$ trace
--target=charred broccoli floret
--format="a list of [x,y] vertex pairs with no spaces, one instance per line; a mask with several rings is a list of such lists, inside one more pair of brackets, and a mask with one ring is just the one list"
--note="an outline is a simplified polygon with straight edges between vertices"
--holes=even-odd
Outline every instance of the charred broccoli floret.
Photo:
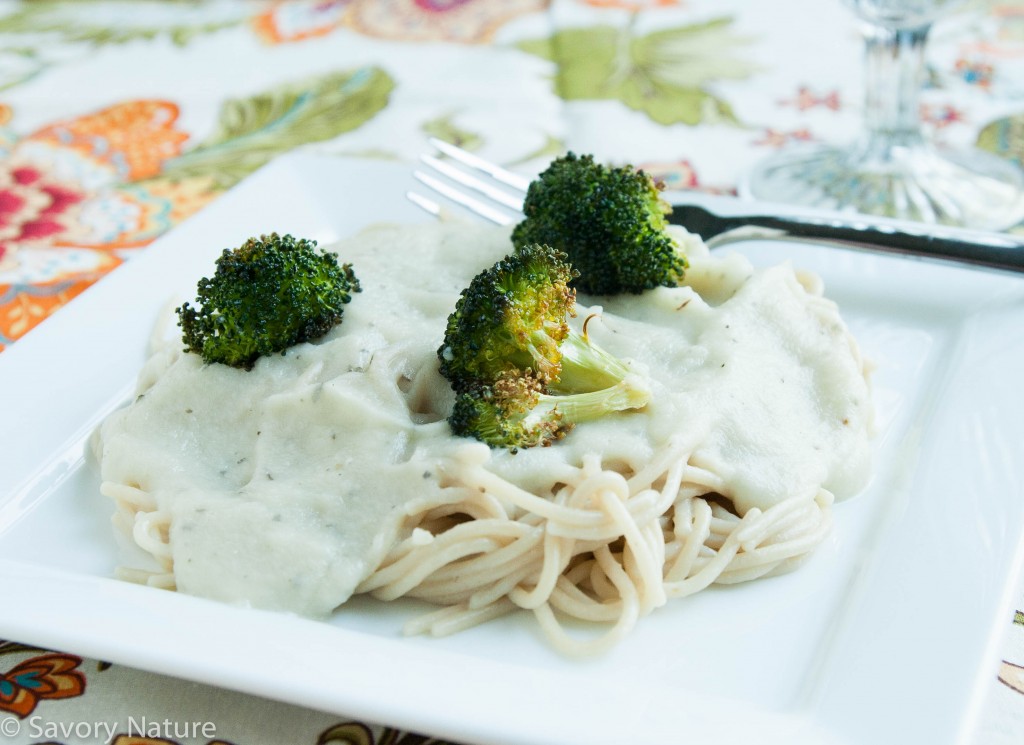
[[687,267],[687,260],[677,243],[666,231],[668,224],[665,216],[672,209],[661,195],[662,185],[646,173],[631,166],[609,167],[596,163],[591,155],[578,156],[571,152],[552,163],[529,187],[523,206],[525,217],[513,230],[512,241],[515,246],[541,243],[563,251],[579,274],[572,285],[583,292],[601,295],[637,293],[660,286],[674,286],[680,283]]
[[513,451],[538,445],[549,445],[565,436],[575,424],[597,419],[612,412],[644,407],[649,399],[649,392],[634,380],[622,381],[606,389],[576,394],[552,395],[544,392],[544,386],[535,376],[504,377],[492,385],[477,385],[459,395],[448,421],[455,435],[478,438],[492,447],[509,449]]
[[626,365],[569,327],[566,319],[575,315],[575,292],[568,286],[575,273],[561,252],[540,244],[521,247],[475,277],[462,293],[453,313],[448,318],[444,342],[438,351],[441,371],[457,393],[480,384],[492,384],[508,373],[531,373],[545,385],[565,393],[598,390],[620,382],[629,372]]
[[568,285],[576,274],[561,252],[543,245],[522,246],[500,261],[477,275],[462,293],[453,313],[449,316],[444,341],[438,352],[440,370],[459,397],[449,421],[456,434],[476,437],[494,447],[516,448],[549,443],[563,436],[574,423],[614,411],[645,406],[650,396],[645,383],[622,362],[568,326],[567,319],[575,314],[575,293]]
[[339,265],[336,254],[322,252],[316,248],[316,242],[273,233],[248,240],[241,247],[224,250],[217,260],[214,275],[200,280],[197,286],[196,307],[187,302],[176,309],[186,351],[200,354],[206,362],[250,369],[259,357],[285,351],[290,346],[322,336],[341,321],[344,307],[361,288],[350,264]]

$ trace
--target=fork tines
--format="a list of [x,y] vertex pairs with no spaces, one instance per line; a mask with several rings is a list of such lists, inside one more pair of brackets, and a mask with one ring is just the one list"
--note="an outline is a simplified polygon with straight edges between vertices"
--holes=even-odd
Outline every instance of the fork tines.
[[[423,155],[420,160],[433,171],[415,170],[413,176],[436,193],[497,224],[508,225],[519,221],[522,217],[520,212],[524,193],[529,186],[530,180],[439,139],[431,138],[430,143],[442,154],[448,157],[446,161],[433,155]],[[440,204],[411,190],[406,196],[417,205],[436,216],[444,211]]]

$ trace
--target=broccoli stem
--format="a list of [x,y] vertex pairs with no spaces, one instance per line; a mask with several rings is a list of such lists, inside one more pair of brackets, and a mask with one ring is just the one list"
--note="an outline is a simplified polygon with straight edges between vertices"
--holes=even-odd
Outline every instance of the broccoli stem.
[[651,394],[641,377],[630,375],[611,386],[603,389],[567,395],[540,394],[537,403],[524,418],[524,424],[528,428],[549,419],[554,415],[560,415],[562,421],[569,425],[595,420],[613,412],[642,408],[649,402]]
[[549,386],[550,390],[561,393],[582,393],[606,389],[616,385],[625,379],[631,372],[625,364],[574,330],[570,330],[560,346],[561,358],[561,371],[557,379],[552,381]]

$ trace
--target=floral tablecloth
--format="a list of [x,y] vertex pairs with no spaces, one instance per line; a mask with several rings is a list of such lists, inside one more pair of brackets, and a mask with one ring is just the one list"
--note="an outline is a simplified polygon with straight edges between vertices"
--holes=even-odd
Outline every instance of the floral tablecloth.
[[[853,17],[833,0],[364,0],[286,0],[278,2],[39,0],[0,4],[0,349],[13,345],[80,293],[279,154],[300,148],[343,159],[381,159],[412,163],[434,135],[514,167],[530,167],[565,149],[595,153],[599,159],[639,164],[677,188],[732,193],[745,166],[791,142],[848,140],[859,128],[861,44]],[[177,743],[402,744],[432,742],[429,738],[81,658],[74,650],[46,651],[14,641],[0,642],[0,741],[15,743]],[[930,136],[951,144],[975,144],[1018,162],[1024,154],[1024,2],[974,3],[934,28],[922,112]],[[1005,619],[1006,637],[974,742],[1024,743],[1024,611]],[[21,426],[39,426],[4,421],[8,435]]]

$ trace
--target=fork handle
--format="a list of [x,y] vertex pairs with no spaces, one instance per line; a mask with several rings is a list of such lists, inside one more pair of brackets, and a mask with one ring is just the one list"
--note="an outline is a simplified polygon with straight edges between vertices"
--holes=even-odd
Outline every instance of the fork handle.
[[[899,221],[888,221],[867,216],[839,216],[831,217],[747,215],[743,216],[730,215],[721,219],[727,223],[726,232],[753,226],[781,232],[786,237],[821,240],[851,244],[883,252],[946,260],[1024,274],[1024,241],[1012,235],[958,228],[922,224],[918,230],[916,224]],[[726,237],[723,231],[717,238]]]

